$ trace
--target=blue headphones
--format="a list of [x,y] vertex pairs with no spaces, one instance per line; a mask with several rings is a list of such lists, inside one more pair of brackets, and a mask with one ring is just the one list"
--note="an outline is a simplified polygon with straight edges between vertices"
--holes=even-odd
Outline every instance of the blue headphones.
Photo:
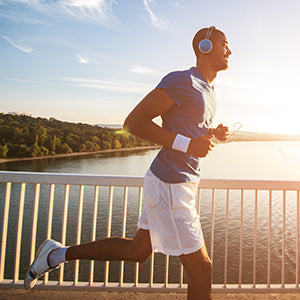
[[212,42],[210,40],[211,35],[215,28],[216,27],[212,26],[210,27],[209,27],[206,34],[204,39],[200,41],[199,46],[199,48],[200,52],[205,54],[210,52],[212,50],[213,46]]

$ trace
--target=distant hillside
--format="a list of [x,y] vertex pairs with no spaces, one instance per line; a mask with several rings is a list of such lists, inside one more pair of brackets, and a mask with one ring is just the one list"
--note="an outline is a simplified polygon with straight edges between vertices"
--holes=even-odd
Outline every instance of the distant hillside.
[[152,146],[153,144],[122,131],[117,131],[112,128],[88,125],[88,124],[64,122],[52,118],[48,119],[44,118],[35,118],[29,115],[13,113],[7,114],[0,113],[0,158],[33,157],[41,157],[50,155],[93,152],[103,150],[129,148]]
[[267,133],[258,133],[252,132],[240,131],[231,137],[229,141],[233,141],[237,142],[244,141],[300,141],[300,135],[277,134]]
[[[40,157],[52,155],[63,154],[95,152],[102,150],[140,147],[153,146],[153,144],[117,129],[123,128],[121,124],[103,124],[93,125],[78,123],[78,124],[60,121],[53,118],[48,119],[42,118],[35,118],[29,115],[13,113],[7,114],[0,113],[0,158],[33,157]],[[245,141],[300,141],[300,135],[290,135],[248,132],[240,131],[233,135],[228,142],[234,141],[238,142]]]

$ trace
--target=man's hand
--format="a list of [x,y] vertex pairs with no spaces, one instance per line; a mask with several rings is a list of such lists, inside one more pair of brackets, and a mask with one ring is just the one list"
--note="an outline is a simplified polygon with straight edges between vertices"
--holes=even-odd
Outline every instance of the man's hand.
[[225,141],[227,140],[229,135],[229,131],[228,127],[224,126],[222,125],[224,124],[219,124],[217,128],[213,129],[212,132],[217,139],[221,141]]
[[195,157],[206,157],[211,150],[212,150],[215,145],[211,140],[212,136],[198,136],[200,137],[191,140],[189,145],[187,153],[188,153]]

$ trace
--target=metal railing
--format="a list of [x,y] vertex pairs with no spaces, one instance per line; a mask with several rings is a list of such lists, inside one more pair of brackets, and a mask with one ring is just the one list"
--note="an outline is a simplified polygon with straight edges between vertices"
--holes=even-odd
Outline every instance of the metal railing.
[[[0,172],[0,220],[1,242],[0,265],[0,287],[18,286],[23,283],[24,274],[28,266],[34,259],[37,245],[46,238],[54,238],[65,244],[76,244],[114,235],[133,238],[136,228],[136,223],[141,213],[142,205],[143,177],[129,177],[13,172]],[[300,203],[299,198],[300,182],[291,181],[223,180],[201,179],[197,196],[197,209],[200,216],[207,247],[214,265],[213,278],[213,292],[259,292],[263,291],[276,292],[299,291],[299,235]],[[147,263],[77,261],[64,265],[59,270],[46,275],[37,284],[38,288],[103,289],[165,292],[186,292],[186,275],[178,259],[160,254],[153,254]]]

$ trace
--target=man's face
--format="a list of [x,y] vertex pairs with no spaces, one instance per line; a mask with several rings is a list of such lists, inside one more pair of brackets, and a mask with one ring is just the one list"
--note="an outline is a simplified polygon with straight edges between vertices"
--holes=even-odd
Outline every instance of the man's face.
[[225,35],[220,33],[216,37],[213,42],[213,48],[210,54],[212,61],[212,66],[214,67],[216,71],[226,70],[228,67],[228,62],[231,52],[229,48],[227,39]]

